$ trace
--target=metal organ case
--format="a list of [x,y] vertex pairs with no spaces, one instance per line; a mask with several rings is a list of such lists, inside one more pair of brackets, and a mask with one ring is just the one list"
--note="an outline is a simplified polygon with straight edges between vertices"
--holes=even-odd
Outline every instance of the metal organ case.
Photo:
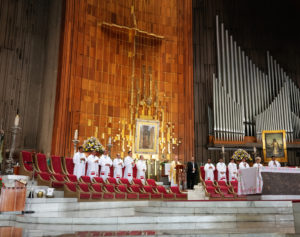
[[244,136],[256,136],[257,140],[261,140],[262,130],[286,130],[286,141],[290,142],[300,137],[300,91],[293,81],[267,51],[267,65],[268,69],[267,73],[258,68],[233,39],[233,37],[224,28],[224,24],[219,22],[218,16],[216,16],[216,35],[217,57],[217,75],[213,74],[213,131],[215,140],[224,141],[244,141]]

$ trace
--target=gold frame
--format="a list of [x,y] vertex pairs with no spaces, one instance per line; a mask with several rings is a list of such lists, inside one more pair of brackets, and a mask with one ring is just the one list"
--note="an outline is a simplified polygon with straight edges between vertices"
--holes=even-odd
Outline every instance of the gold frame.
[[282,134],[282,138],[284,157],[280,156],[275,156],[277,161],[282,162],[288,162],[287,156],[286,141],[286,134],[285,130],[263,130],[262,133],[263,152],[264,156],[264,160],[265,162],[269,162],[271,159],[271,157],[267,157],[266,144],[266,135],[271,134]]
[[[159,126],[160,122],[157,120],[147,120],[137,119],[136,122],[136,126],[135,145],[135,153],[145,154],[149,154],[156,155],[159,153]],[[140,141],[141,137],[140,135],[141,127],[143,126],[154,126],[154,130],[153,143],[153,148],[149,149],[147,149],[140,147]]]

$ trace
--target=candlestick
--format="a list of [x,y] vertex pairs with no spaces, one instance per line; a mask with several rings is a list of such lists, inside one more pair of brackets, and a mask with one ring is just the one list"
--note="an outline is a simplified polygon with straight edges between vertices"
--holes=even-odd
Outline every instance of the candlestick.
[[76,129],[74,135],[74,140],[78,140],[78,129]]
[[223,145],[222,147],[222,153],[226,152],[225,151],[225,149]]
[[15,118],[14,123],[15,127],[18,127],[19,123],[19,118],[20,120],[18,113]]

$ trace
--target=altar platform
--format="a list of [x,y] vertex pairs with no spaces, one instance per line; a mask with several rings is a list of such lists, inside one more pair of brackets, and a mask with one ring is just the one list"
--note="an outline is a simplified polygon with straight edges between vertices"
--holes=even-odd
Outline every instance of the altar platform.
[[6,213],[0,216],[0,222],[1,226],[10,226],[22,229],[23,236],[89,236],[93,233],[96,236],[111,235],[109,236],[131,235],[166,236],[284,236],[295,233],[294,216],[294,203],[291,201],[210,201],[206,200],[198,201],[124,201],[102,202],[78,202],[77,199],[67,198],[37,199],[27,199],[26,206],[26,210],[32,210],[36,212],[32,214]]

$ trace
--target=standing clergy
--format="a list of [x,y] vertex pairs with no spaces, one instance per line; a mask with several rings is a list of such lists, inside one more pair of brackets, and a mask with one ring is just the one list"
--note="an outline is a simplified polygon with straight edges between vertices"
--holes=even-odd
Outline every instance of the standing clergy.
[[229,177],[229,181],[232,181],[237,180],[237,166],[234,160],[235,159],[231,159],[229,164],[228,165]]
[[127,180],[132,181],[133,177],[133,168],[135,164],[134,163],[134,159],[132,157],[132,153],[130,150],[127,157],[125,157],[124,162],[125,169],[124,174],[124,178],[129,179]]
[[114,177],[115,179],[119,179],[122,178],[122,170],[124,166],[123,160],[121,158],[119,153],[118,153],[116,158],[115,158],[113,162],[114,172]]
[[143,155],[141,155],[139,160],[138,160],[136,164],[137,168],[137,179],[141,179],[142,183],[145,184],[145,173],[147,168],[146,164],[146,160],[145,162]]
[[78,152],[74,154],[73,161],[74,165],[74,169],[73,174],[77,176],[77,179],[81,178],[80,177],[85,175],[85,171],[86,163],[87,159],[84,153],[83,152],[83,148],[84,147],[80,146]]
[[207,161],[207,162],[204,167],[205,175],[205,181],[214,181],[214,174],[215,166],[211,163],[211,159],[209,157]]
[[220,158],[219,161],[216,166],[218,173],[218,181],[222,180],[224,181],[228,180],[226,178],[226,173],[227,169],[226,165],[223,161],[223,158]]
[[174,160],[171,162],[170,169],[169,181],[171,182],[171,186],[178,186],[177,182],[176,171],[176,166],[182,164],[178,161],[178,157],[176,154],[174,157]]
[[90,176],[91,180],[94,177],[99,175],[99,158],[95,155],[98,153],[94,150],[93,152],[92,150],[92,154],[88,156],[87,160],[88,164],[87,172],[87,176]]
[[264,166],[261,164],[261,158],[260,157],[256,157],[255,160],[255,164],[252,166],[255,167],[260,168]]
[[281,164],[277,161],[276,160],[275,156],[272,156],[272,160],[270,162],[269,160],[268,166],[271,167],[276,168],[277,167],[281,167]]
[[187,164],[187,188],[190,189],[194,189],[194,184],[195,186],[198,170],[198,166],[196,162],[195,164],[194,156],[192,156],[191,161],[190,160]]
[[104,181],[106,180],[110,172],[110,168],[112,165],[112,161],[108,154],[108,150],[107,149],[103,152],[105,153],[100,157],[99,164],[101,166],[100,177],[102,177]]
[[249,168],[249,164],[247,163],[245,158],[243,158],[241,163],[239,165],[239,169],[242,169]]

